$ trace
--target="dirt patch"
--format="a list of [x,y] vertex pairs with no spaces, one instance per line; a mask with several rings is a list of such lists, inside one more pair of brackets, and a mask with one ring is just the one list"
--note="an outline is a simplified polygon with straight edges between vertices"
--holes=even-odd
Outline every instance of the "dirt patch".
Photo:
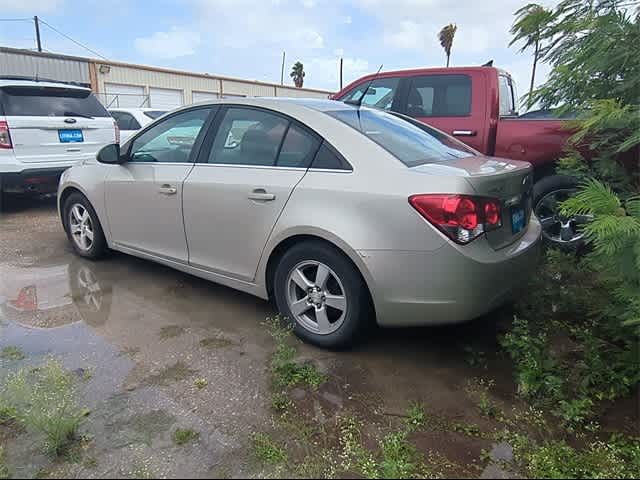
[[169,326],[165,326],[160,329],[159,336],[160,340],[167,340],[178,337],[184,334],[187,330],[183,327],[178,325],[171,325]]

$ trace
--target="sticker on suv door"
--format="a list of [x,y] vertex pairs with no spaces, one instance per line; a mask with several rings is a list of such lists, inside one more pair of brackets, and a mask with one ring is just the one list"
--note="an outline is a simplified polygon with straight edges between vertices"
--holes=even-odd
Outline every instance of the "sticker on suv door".
[[59,138],[60,143],[79,143],[84,141],[83,134],[82,130],[76,130],[67,129],[63,130],[58,130]]

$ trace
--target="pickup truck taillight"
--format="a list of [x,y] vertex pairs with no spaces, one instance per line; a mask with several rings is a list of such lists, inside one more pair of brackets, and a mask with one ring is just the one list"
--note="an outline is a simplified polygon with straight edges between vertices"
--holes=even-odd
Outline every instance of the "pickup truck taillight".
[[12,149],[12,144],[8,125],[6,121],[0,121],[0,149]]
[[422,194],[409,197],[409,202],[422,216],[456,243],[466,244],[477,238],[485,232],[501,227],[502,223],[501,214],[501,204],[499,200],[490,198],[465,195],[445,194]]

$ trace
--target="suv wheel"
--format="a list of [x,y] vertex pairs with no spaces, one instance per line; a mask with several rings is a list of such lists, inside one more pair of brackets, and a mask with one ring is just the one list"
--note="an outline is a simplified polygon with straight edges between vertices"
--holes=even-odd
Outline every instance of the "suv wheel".
[[107,244],[104,236],[103,231],[95,211],[85,196],[79,193],[73,193],[66,199],[63,210],[63,217],[64,227],[68,237],[76,253],[84,258],[96,259],[104,255],[107,250]]
[[321,242],[307,241],[294,246],[283,255],[275,271],[274,284],[275,299],[279,310],[294,327],[294,331],[300,338],[323,348],[340,348],[352,345],[364,331],[366,326],[370,322],[371,310],[367,288],[358,271],[346,257],[334,248]]

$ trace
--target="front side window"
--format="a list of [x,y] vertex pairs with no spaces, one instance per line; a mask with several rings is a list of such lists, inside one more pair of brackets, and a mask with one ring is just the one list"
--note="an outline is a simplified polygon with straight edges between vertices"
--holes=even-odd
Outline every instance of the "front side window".
[[266,166],[275,166],[280,146],[289,126],[289,121],[282,117],[260,110],[237,107],[228,108],[219,127],[207,163],[216,164]]
[[182,163],[190,162],[191,151],[201,130],[211,111],[210,107],[191,110],[174,115],[162,121],[143,133],[134,140],[130,152],[130,161],[137,162]]
[[413,78],[410,84],[407,105],[407,115],[414,117],[435,117],[468,116],[471,111],[471,96],[472,88],[470,76],[457,74],[455,75],[426,75]]
[[499,94],[500,112],[500,116],[509,116],[514,115],[516,111],[513,92],[510,80],[506,76],[502,75],[499,78]]
[[362,101],[362,105],[370,106],[386,110],[390,110],[392,106],[394,97],[398,87],[399,78],[380,78],[370,83],[369,81],[362,83],[339,99],[343,101],[356,101],[360,99],[365,88],[369,85],[367,92]]
[[339,120],[355,129],[384,148],[409,167],[436,162],[444,162],[475,155],[475,152],[462,143],[432,128],[413,120],[409,121],[394,114],[370,109],[359,109],[352,108],[347,110],[327,111],[327,114]]
[[70,117],[111,117],[106,109],[90,90],[58,87],[22,86],[0,87],[0,102],[6,116]]

